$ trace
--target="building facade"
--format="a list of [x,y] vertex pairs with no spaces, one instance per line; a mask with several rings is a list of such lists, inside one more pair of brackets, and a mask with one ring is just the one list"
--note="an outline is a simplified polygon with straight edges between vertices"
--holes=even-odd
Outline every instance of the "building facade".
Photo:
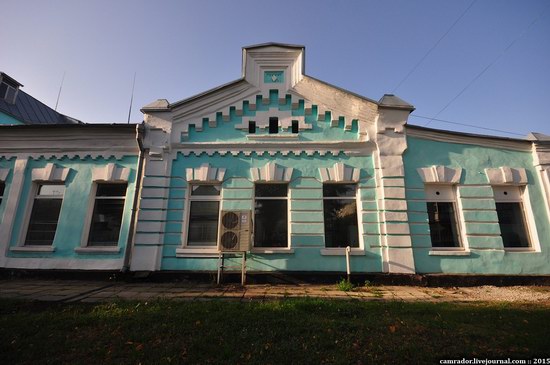
[[[385,95],[377,102],[305,75],[304,47],[271,43],[243,48],[243,78],[173,104],[162,98],[142,108],[145,123],[137,129],[126,126],[85,126],[51,128],[41,136],[44,145],[34,145],[32,153],[20,142],[33,133],[20,127],[4,127],[14,135],[0,139],[16,141],[11,149],[0,143],[0,180],[5,188],[0,208],[0,264],[6,268],[97,269],[150,271],[204,272],[217,270],[220,217],[228,211],[251,211],[253,232],[247,266],[249,271],[316,272],[341,272],[346,270],[345,250],[350,247],[352,273],[412,273],[550,275],[550,139],[537,133],[524,140],[466,134],[411,126],[406,123],[414,107],[394,95]],[[45,206],[58,212],[57,226],[41,233],[50,243],[33,244],[33,231],[41,232],[33,209],[41,199],[51,200]],[[54,204],[57,195],[47,190],[42,198],[40,188],[54,183],[64,185],[63,202]],[[79,147],[60,144],[54,151],[48,150],[48,140],[62,141],[65,133],[71,133]],[[121,217],[111,226],[103,224],[103,215]],[[117,209],[101,200],[118,202]],[[105,239],[90,239],[91,234]],[[116,188],[127,187],[123,194]]]

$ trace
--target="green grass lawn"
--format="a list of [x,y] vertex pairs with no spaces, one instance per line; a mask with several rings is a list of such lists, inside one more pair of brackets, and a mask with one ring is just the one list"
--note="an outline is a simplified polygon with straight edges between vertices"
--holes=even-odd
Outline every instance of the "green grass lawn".
[[244,303],[225,301],[185,302],[170,301],[123,302],[100,304],[57,304],[0,300],[0,364],[157,364],[183,363],[206,364],[329,364],[434,363],[436,359],[469,357],[508,358],[529,358],[533,356],[550,356],[550,307],[521,304],[470,304],[334,301],[307,299]]

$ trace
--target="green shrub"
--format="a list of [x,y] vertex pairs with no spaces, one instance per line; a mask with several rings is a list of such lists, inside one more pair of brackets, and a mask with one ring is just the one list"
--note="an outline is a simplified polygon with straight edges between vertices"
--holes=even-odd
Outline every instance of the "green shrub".
[[355,286],[353,283],[351,283],[349,279],[342,279],[341,281],[337,283],[337,286],[339,290],[346,292],[354,290]]

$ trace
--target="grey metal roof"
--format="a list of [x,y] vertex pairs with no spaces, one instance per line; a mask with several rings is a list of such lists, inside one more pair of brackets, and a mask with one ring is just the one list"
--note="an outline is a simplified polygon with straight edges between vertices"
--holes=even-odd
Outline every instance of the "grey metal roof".
[[306,47],[302,45],[301,45],[272,42],[268,42],[264,43],[258,44],[242,47],[244,49],[250,49],[266,47],[273,46],[285,48],[289,48],[302,49]]
[[82,122],[73,118],[64,115],[59,113],[20,89],[19,90],[14,104],[7,103],[3,98],[0,98],[0,111],[11,116],[25,124],[77,124]]
[[413,111],[415,108],[414,106],[400,98],[392,94],[385,94],[379,101],[379,106],[383,107],[387,107],[403,109],[409,110]]

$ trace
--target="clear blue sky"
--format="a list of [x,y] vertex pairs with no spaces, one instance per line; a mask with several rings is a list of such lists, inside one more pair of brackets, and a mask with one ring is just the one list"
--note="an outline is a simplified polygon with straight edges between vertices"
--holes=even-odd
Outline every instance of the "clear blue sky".
[[[131,122],[141,122],[140,107],[161,97],[173,102],[241,77],[241,46],[273,41],[306,45],[306,74],[377,100],[385,93],[391,93],[413,67],[471,4],[473,0],[455,1],[220,1],[54,1],[0,0],[0,69],[24,84],[24,90],[50,106],[54,107],[62,75],[66,74],[58,110],[86,122],[126,122],[133,75],[138,72]],[[409,78],[394,93],[417,107],[413,115],[433,117],[478,74],[501,54],[512,41],[522,35],[490,68],[437,118],[525,134],[534,131],[550,134],[550,0],[477,0],[464,16]],[[496,133],[432,121],[430,127],[488,134]],[[411,117],[408,123],[425,125],[427,120]],[[539,20],[523,33],[535,19]]]

